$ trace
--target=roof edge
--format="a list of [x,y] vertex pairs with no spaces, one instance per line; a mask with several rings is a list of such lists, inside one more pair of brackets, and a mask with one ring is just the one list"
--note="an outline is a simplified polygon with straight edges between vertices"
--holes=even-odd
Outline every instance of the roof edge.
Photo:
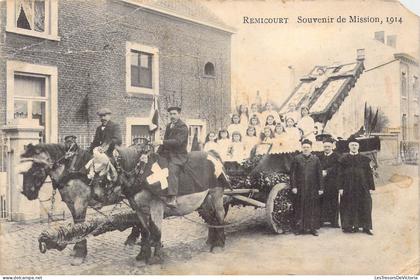
[[395,53],[394,56],[395,59],[402,60],[409,63],[417,66],[418,64],[418,60],[414,57],[406,53]]
[[119,0],[122,2],[133,5],[162,14],[171,16],[177,18],[195,23],[219,30],[224,32],[232,34],[236,33],[236,30],[233,28],[228,28],[213,24],[203,21],[197,20],[193,18],[177,14],[177,13],[151,6],[146,4],[140,3],[138,1],[134,0]]

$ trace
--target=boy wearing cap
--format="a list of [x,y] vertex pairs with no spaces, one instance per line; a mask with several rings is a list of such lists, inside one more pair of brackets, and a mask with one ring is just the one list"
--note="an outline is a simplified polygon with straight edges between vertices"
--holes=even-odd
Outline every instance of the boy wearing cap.
[[120,126],[118,124],[111,121],[111,116],[112,112],[107,108],[103,108],[96,113],[100,117],[101,125],[97,127],[95,134],[94,139],[89,148],[90,153],[93,153],[93,149],[100,146],[102,151],[106,153],[110,158],[113,158],[112,153],[116,145],[122,145],[122,138]]
[[372,201],[370,192],[375,190],[374,180],[369,158],[360,154],[359,151],[359,143],[357,139],[353,137],[349,139],[348,144],[350,152],[342,156],[339,161],[338,185],[340,190],[341,200],[341,208],[340,210],[341,224],[343,231],[347,233],[359,231],[359,228],[362,228],[364,233],[369,235],[373,235],[371,231],[372,227],[372,218],[371,214],[372,210]]
[[309,231],[313,236],[318,236],[317,229],[320,229],[320,212],[319,195],[323,194],[322,187],[322,173],[321,164],[317,156],[312,153],[312,142],[305,138],[302,142],[302,153],[299,154],[292,160],[290,181],[292,188],[292,192],[296,194],[296,199],[294,204],[295,214],[295,234],[302,234]]
[[188,140],[188,127],[180,118],[181,108],[179,107],[173,106],[168,108],[170,119],[170,123],[167,125],[163,141],[157,141],[153,144],[160,146],[157,152],[161,156],[168,161],[168,169],[169,173],[168,178],[168,198],[167,205],[175,208],[177,204],[176,197],[178,193],[179,176],[183,165],[186,163],[188,154],[187,150]]
[[338,212],[339,208],[337,180],[338,165],[339,155],[333,150],[334,142],[332,138],[328,137],[323,139],[323,153],[318,156],[320,160],[322,169],[324,192],[321,202],[321,226],[325,223],[329,223],[331,227],[338,228]]

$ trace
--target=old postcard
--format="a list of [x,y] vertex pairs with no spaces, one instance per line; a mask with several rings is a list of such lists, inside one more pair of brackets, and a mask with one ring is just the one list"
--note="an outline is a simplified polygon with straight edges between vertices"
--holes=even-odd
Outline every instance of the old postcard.
[[183,275],[187,274],[234,275],[416,275],[419,270],[419,174],[420,104],[419,61],[420,17],[398,1],[322,0],[2,0],[0,7],[0,275]]

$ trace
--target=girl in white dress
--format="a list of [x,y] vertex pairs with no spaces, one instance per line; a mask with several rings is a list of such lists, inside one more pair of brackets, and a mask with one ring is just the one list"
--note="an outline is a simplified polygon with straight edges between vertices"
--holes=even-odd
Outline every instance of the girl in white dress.
[[251,126],[255,128],[256,134],[256,135],[260,135],[261,131],[261,123],[259,118],[257,118],[259,117],[255,115],[250,118],[249,126]]
[[233,113],[231,119],[231,123],[228,127],[227,130],[231,136],[233,132],[237,131],[241,133],[241,135],[245,133],[245,129],[243,124],[241,124],[241,120],[239,114],[235,113]]
[[228,154],[228,158],[227,161],[232,161],[239,162],[239,163],[243,161],[245,157],[244,154],[244,145],[242,142],[242,137],[240,133],[241,132],[235,131],[232,134],[232,142],[229,146]]
[[286,136],[286,146],[289,150],[293,151],[301,149],[300,148],[300,140],[302,136],[301,130],[296,127],[295,126],[295,122],[293,118],[292,117],[288,117],[286,121],[286,126],[285,130]]
[[256,145],[258,144],[259,140],[255,127],[251,126],[250,125],[247,129],[246,134],[244,137],[243,141],[244,145],[244,152],[245,158],[249,158],[251,156],[251,152]]
[[218,152],[217,134],[213,132],[210,132],[206,137],[206,138],[203,150],[207,152],[211,150]]
[[280,153],[285,152],[288,150],[287,143],[287,138],[284,127],[283,126],[281,123],[277,123],[275,127],[274,134],[273,146],[270,152],[273,153]]
[[276,121],[273,115],[268,115],[266,120],[265,127],[270,127],[270,129],[274,132],[276,124]]
[[259,111],[258,105],[257,103],[253,103],[251,106],[251,108],[249,114],[249,119],[251,120],[252,117],[255,116],[260,120],[262,120],[262,117],[260,112]]
[[230,145],[229,132],[225,129],[221,129],[218,134],[218,138],[217,142],[218,152],[223,162],[224,161],[227,159],[227,158],[229,146]]
[[314,132],[315,128],[315,124],[313,119],[310,115],[309,113],[309,109],[306,105],[301,108],[301,118],[296,126],[302,130],[303,134],[302,139],[307,139],[313,142],[315,142],[316,141]]
[[258,155],[263,155],[268,153],[271,149],[273,144],[274,134],[270,127],[264,127],[263,131],[261,134],[261,136],[259,144],[255,146],[255,152],[253,152],[253,154]]

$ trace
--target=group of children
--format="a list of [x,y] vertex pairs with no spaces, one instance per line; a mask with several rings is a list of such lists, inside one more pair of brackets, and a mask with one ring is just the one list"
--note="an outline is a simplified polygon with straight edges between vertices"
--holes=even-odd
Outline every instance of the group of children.
[[315,136],[317,132],[314,121],[310,115],[308,107],[301,107],[300,112],[296,111],[294,103],[289,105],[287,113],[281,115],[275,110],[270,102],[266,102],[264,109],[261,113],[258,104],[255,103],[251,105],[250,110],[244,105],[239,106],[238,111],[231,114],[231,124],[225,129],[221,129],[217,132],[211,132],[207,135],[204,147],[204,151],[214,150],[218,152],[223,161],[235,161],[240,162],[254,155],[273,153],[292,152],[300,149],[300,141],[303,139],[308,139],[315,143],[316,141]]

